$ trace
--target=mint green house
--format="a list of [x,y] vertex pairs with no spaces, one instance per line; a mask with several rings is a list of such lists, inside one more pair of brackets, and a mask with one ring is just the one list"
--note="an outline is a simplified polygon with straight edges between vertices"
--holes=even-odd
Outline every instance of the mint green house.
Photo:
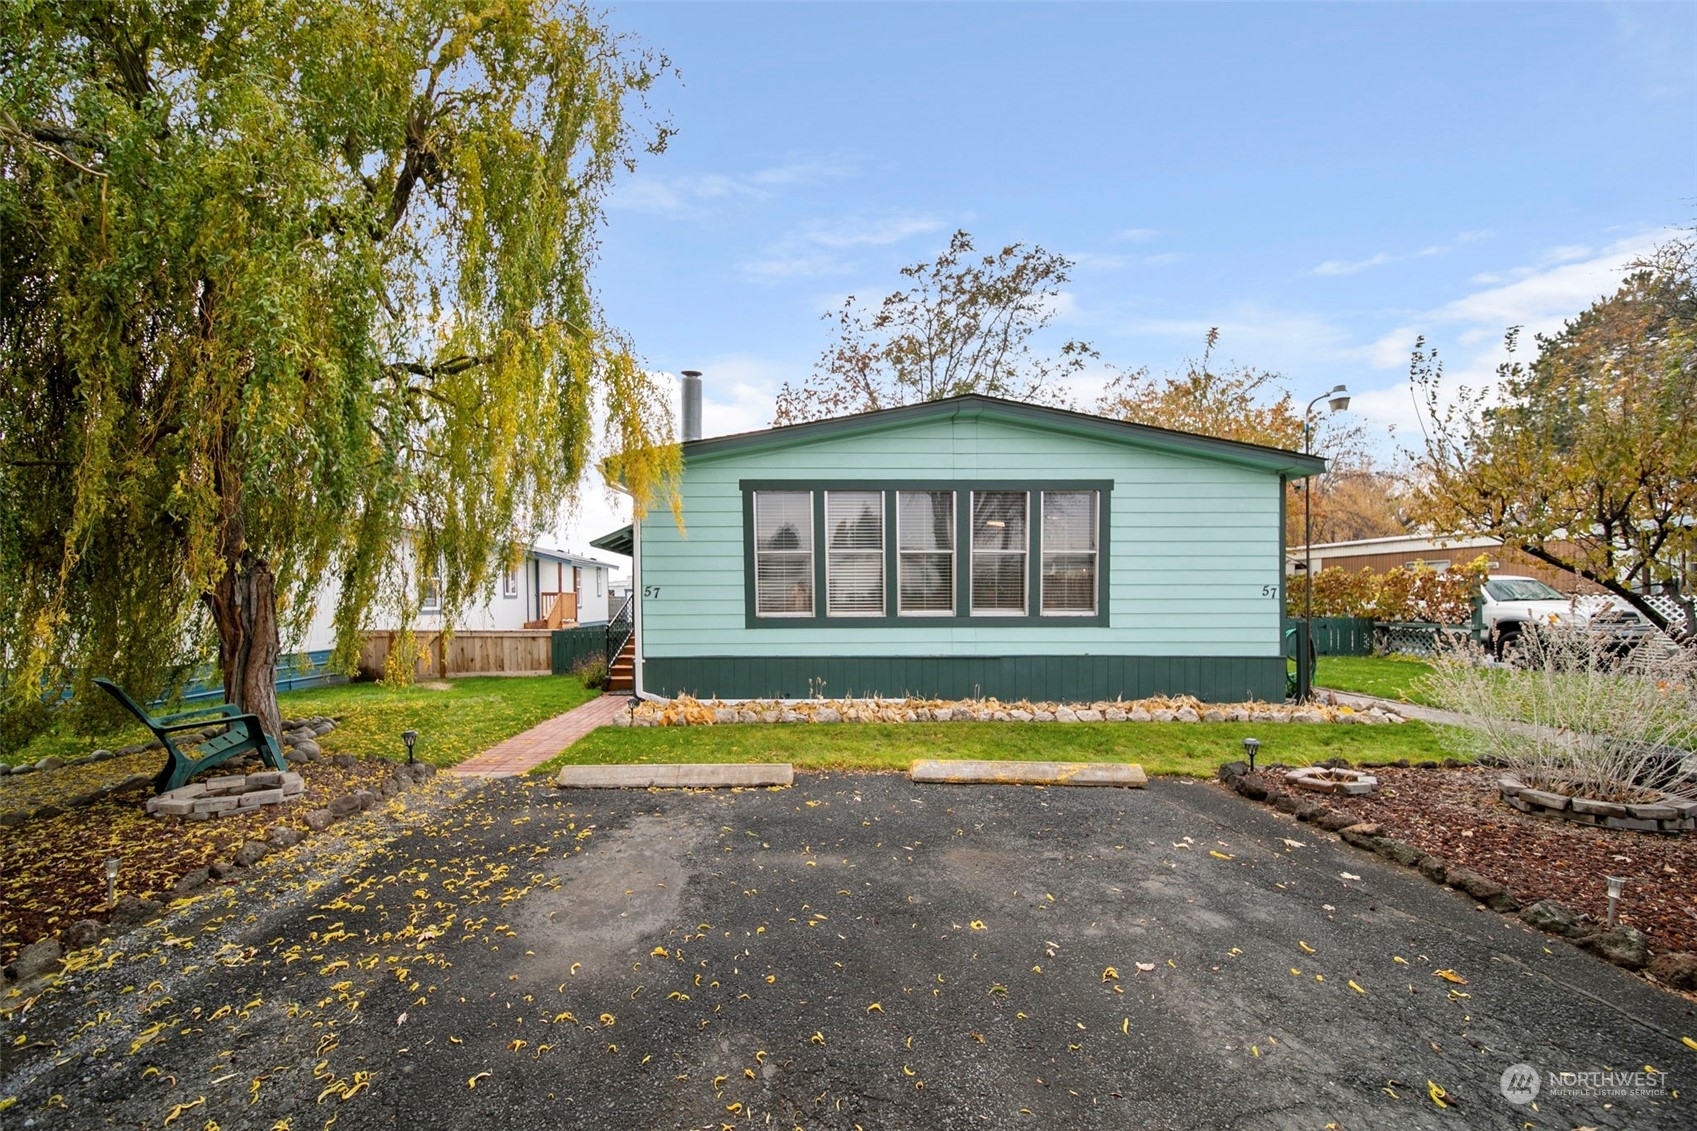
[[1284,483],[1324,470],[1318,457],[978,396],[967,396],[843,418],[683,443],[683,531],[663,512],[594,543],[633,556],[635,690],[640,694],[724,699],[892,696],[1080,701],[1184,693],[1215,702],[1283,699]]

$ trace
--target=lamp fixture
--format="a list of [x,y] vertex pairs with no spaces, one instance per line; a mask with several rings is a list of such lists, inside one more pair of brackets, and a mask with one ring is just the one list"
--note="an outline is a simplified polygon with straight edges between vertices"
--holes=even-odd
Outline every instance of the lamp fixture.
[[1253,772],[1256,768],[1255,764],[1260,742],[1254,738],[1244,738],[1242,742],[1247,758],[1250,770]]
[[116,884],[121,865],[121,857],[110,857],[105,860],[104,868],[107,884],[108,898],[107,902],[109,908],[115,908],[116,902]]
[[407,762],[409,765],[414,764],[414,750],[417,739],[417,734],[416,730],[408,729],[401,732],[401,739],[407,750]]
[[1626,878],[1621,876],[1605,876],[1608,904],[1606,924],[1611,930],[1616,924],[1618,902],[1623,892]]

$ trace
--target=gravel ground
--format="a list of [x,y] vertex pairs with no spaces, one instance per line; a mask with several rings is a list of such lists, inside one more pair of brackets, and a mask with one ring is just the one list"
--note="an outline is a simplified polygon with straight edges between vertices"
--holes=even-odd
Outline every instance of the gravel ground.
[[[113,950],[85,953],[57,987],[10,1005],[1,1091],[6,1128],[183,1127],[404,1128],[1038,1127],[1165,1128],[1689,1127],[1697,1073],[1697,1020],[1691,1004],[1212,784],[1158,781],[1145,791],[915,785],[896,775],[803,774],[786,790],[624,793],[556,790],[533,782],[499,781],[387,842],[321,854],[316,866],[262,863],[242,889],[223,888]],[[1509,1104],[1498,1087],[1505,1069],[1522,1061],[1544,1072],[1657,1069],[1670,1075],[1653,1095],[1541,1095],[1537,1109]]]

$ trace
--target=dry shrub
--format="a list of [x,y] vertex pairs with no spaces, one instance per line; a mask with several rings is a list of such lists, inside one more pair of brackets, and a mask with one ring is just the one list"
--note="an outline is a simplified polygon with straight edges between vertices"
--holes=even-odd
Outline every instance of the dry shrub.
[[1604,801],[1646,801],[1662,792],[1697,800],[1697,664],[1690,655],[1651,639],[1624,653],[1606,636],[1581,627],[1561,626],[1525,633],[1517,667],[1493,665],[1479,646],[1471,642],[1443,647],[1433,658],[1434,671],[1423,679],[1436,704],[1467,717],[1464,725],[1439,727],[1442,740],[1460,753],[1508,768],[1528,786]]

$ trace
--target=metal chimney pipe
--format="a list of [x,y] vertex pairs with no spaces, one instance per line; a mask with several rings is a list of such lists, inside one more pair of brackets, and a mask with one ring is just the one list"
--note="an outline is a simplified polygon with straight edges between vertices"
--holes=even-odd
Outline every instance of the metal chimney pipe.
[[682,373],[682,439],[687,442],[701,439],[702,417],[701,401],[702,393],[701,371],[685,370]]

